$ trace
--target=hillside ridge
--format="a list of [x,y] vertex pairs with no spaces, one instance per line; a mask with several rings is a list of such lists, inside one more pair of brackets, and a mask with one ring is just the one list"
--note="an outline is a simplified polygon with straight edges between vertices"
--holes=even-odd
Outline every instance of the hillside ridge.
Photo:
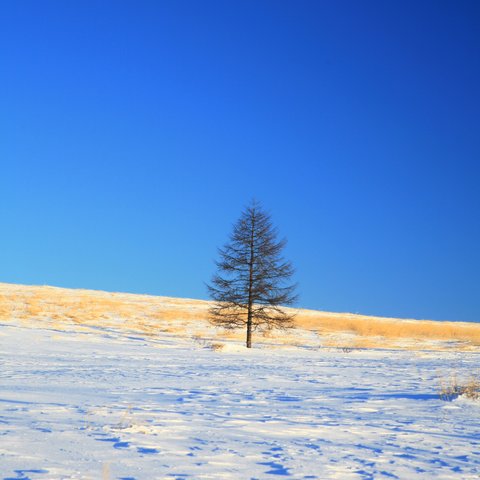
[[[6,283],[0,283],[0,320],[7,323],[21,322],[23,324],[72,328],[89,327],[116,328],[141,332],[153,335],[160,332],[199,337],[241,339],[244,332],[223,332],[208,323],[208,310],[212,301],[194,299],[76,288],[68,288],[45,285],[41,286]],[[279,338],[286,343],[319,343],[324,346],[371,347],[383,346],[387,343],[394,347],[415,343],[437,341],[454,342],[456,346],[480,346],[480,324],[476,323],[396,318],[321,311],[317,310],[287,308],[296,314],[296,329],[280,333],[268,332],[262,339]]]

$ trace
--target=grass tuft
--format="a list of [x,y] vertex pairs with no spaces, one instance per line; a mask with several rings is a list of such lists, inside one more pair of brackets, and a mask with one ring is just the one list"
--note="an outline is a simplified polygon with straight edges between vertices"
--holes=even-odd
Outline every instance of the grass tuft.
[[440,397],[442,400],[449,401],[462,396],[471,400],[480,400],[480,378],[478,378],[473,376],[469,379],[463,382],[459,382],[455,374],[448,382],[442,382],[440,388]]

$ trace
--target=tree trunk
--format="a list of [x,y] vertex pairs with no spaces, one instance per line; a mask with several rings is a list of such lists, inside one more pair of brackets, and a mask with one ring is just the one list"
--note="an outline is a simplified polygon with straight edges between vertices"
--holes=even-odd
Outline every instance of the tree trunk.
[[249,278],[248,302],[247,321],[247,330],[246,347],[251,349],[252,343],[252,337],[253,303],[252,293],[253,281],[253,275],[254,253],[254,245],[255,223],[255,216],[254,211],[252,215],[250,245]]
[[247,348],[251,348],[252,344],[252,325],[251,310],[249,306],[249,308],[247,322],[247,329],[246,346]]

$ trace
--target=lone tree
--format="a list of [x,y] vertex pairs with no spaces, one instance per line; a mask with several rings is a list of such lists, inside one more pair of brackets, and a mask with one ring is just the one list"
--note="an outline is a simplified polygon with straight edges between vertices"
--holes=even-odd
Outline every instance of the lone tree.
[[277,230],[273,227],[270,217],[257,201],[252,201],[235,224],[229,242],[219,251],[220,259],[216,264],[218,271],[212,278],[211,284],[207,286],[211,297],[216,302],[210,310],[210,320],[212,324],[230,329],[246,328],[246,346],[251,349],[252,341],[252,331],[265,331],[274,328],[286,329],[293,326],[293,316],[284,311],[280,306],[292,304],[297,298],[294,292],[296,285],[288,283],[294,271],[291,264],[282,258],[281,253],[286,243],[285,239],[277,241]]

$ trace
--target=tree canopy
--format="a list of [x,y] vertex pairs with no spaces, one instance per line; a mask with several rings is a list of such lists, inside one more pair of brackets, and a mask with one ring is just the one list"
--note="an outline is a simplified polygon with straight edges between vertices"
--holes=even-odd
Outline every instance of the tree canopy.
[[277,230],[273,225],[269,214],[265,212],[258,202],[252,201],[243,212],[233,228],[229,242],[219,250],[219,259],[216,263],[217,269],[208,288],[211,297],[215,302],[210,311],[210,319],[213,324],[229,329],[246,328],[246,344],[250,349],[252,342],[252,330],[269,330],[273,328],[288,328],[293,326],[293,316],[281,307],[293,304],[296,299],[295,291],[296,285],[289,283],[294,271],[291,263],[281,256],[286,243],[285,239],[277,240],[278,234]]

